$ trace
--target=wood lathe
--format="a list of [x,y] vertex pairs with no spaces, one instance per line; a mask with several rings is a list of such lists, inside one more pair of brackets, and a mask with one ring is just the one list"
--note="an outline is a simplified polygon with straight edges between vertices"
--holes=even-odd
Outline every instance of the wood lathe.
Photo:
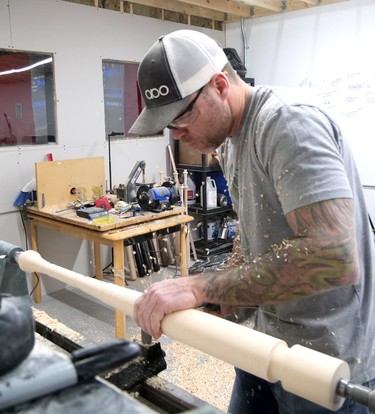
[[[359,385],[351,384],[350,379],[350,370],[347,362],[298,345],[289,348],[286,342],[248,328],[197,310],[192,309],[176,312],[166,316],[162,323],[162,331],[168,336],[271,382],[280,381],[284,389],[308,400],[334,411],[340,408],[347,397],[375,410],[375,392]],[[87,277],[80,274],[50,263],[42,258],[39,253],[31,250],[27,251],[13,250],[9,248],[8,251],[14,251],[13,259],[23,271],[43,273],[69,285],[75,287],[132,317],[134,303],[141,293]],[[0,251],[4,243],[0,242]]]
[[41,412],[48,414],[84,413],[95,414],[103,413],[110,414],[126,413],[131,414],[139,413],[146,414],[186,412],[197,414],[222,414],[222,412],[204,401],[157,376],[162,371],[166,369],[165,353],[158,342],[147,344],[121,339],[113,339],[98,343],[85,343],[84,347],[76,342],[77,338],[66,333],[47,318],[33,317],[29,293],[23,288],[26,283],[26,275],[19,267],[15,259],[15,253],[20,248],[0,241],[0,412],[4,414],[33,414]]

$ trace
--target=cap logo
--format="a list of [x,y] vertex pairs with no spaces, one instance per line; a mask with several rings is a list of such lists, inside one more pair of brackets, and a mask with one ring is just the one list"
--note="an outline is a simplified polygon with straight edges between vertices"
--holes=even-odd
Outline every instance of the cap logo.
[[154,88],[145,90],[145,97],[149,100],[156,99],[160,97],[161,96],[165,96],[169,94],[169,90],[168,86],[164,85],[162,85],[158,88]]

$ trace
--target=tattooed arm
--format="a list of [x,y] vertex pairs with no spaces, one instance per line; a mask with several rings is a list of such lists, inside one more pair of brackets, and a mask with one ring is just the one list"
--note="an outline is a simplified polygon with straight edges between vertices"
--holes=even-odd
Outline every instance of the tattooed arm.
[[292,300],[330,290],[342,285],[356,283],[358,279],[358,261],[355,237],[355,229],[352,199],[334,199],[313,204],[293,211],[287,214],[286,218],[295,236],[294,238],[285,240],[279,245],[273,245],[270,251],[254,259],[251,263],[220,273],[205,275],[206,281],[204,292],[207,297],[213,300],[231,305],[244,306],[277,303]]
[[164,316],[178,310],[197,307],[204,302],[215,303],[232,306],[249,306],[280,303],[334,289],[338,286],[357,283],[359,277],[358,270],[358,260],[356,246],[353,204],[351,199],[332,199],[307,206],[288,213],[286,218],[295,237],[283,241],[278,245],[273,245],[269,251],[254,259],[251,263],[239,265],[220,272],[208,273],[189,277],[163,281],[155,284],[135,302],[135,319],[142,328],[157,339],[161,334],[161,322]]

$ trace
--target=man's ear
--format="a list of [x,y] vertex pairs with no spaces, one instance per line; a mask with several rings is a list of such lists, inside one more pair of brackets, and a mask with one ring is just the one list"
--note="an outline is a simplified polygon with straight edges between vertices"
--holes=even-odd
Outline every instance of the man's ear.
[[215,75],[214,75],[211,80],[212,85],[216,90],[219,95],[223,98],[227,98],[229,90],[230,85],[228,79],[225,75],[224,73],[219,73]]

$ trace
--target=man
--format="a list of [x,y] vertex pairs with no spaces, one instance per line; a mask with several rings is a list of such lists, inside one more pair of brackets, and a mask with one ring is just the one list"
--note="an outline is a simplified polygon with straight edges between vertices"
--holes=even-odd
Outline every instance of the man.
[[[374,248],[360,182],[351,153],[335,121],[320,108],[304,100],[292,91],[269,87],[252,87],[243,82],[231,67],[222,50],[211,38],[194,31],[177,31],[160,38],[146,54],[139,67],[138,80],[146,106],[130,131],[139,135],[153,134],[167,127],[173,137],[202,152],[219,151],[221,164],[239,221],[243,261],[225,270],[155,283],[135,302],[135,318],[140,327],[157,339],[162,333],[161,322],[166,314],[183,309],[199,307],[203,303],[219,304],[223,307],[258,307],[255,329],[284,340],[290,345],[299,344],[347,361],[351,366],[352,381],[368,385],[375,376],[374,331]],[[284,391],[279,383],[271,384],[237,369],[229,413],[271,413],[290,414],[327,413],[332,412]],[[340,412],[369,413],[364,407],[347,400]]]

